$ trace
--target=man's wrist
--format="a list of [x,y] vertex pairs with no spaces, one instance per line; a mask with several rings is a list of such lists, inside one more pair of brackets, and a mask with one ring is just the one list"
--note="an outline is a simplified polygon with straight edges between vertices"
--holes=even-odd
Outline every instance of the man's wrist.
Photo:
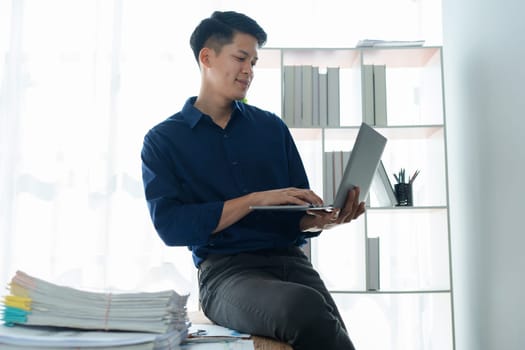
[[302,232],[318,232],[322,230],[322,228],[319,228],[316,224],[315,219],[317,219],[313,216],[306,214],[301,218],[300,223],[300,225],[299,223],[301,233]]

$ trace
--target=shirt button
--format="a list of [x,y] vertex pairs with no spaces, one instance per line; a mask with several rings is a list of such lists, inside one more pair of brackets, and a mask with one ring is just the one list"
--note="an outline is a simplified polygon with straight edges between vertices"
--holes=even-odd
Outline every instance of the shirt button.
[[234,161],[233,160],[232,165],[237,166],[239,164],[238,161]]
[[224,137],[225,138],[229,138],[229,135],[228,134],[224,134],[223,138]]

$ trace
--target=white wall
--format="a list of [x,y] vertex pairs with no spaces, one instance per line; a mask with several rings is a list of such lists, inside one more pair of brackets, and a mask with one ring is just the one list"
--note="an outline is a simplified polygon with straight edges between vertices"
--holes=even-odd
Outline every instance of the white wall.
[[453,258],[456,324],[456,342],[458,350],[482,349],[525,349],[525,88],[525,0],[443,0],[443,10],[445,86],[449,164],[451,223]]

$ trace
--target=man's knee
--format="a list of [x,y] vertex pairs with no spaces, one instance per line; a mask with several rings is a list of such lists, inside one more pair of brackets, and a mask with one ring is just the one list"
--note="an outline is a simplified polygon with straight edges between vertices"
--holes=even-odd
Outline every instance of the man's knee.
[[306,288],[299,288],[296,292],[289,294],[286,299],[282,301],[281,307],[279,308],[282,318],[288,321],[289,324],[293,324],[297,328],[305,328],[316,322],[322,314],[330,311],[325,299],[321,294],[313,289],[304,287]]
[[[347,334],[340,321],[334,313],[332,306],[326,300],[322,294],[311,288],[300,288],[294,293],[289,293],[284,301],[282,300],[279,316],[282,324],[286,325],[283,330],[281,337],[299,349],[314,349],[318,346],[322,345],[329,349],[354,349]],[[319,346],[317,349],[324,348]]]

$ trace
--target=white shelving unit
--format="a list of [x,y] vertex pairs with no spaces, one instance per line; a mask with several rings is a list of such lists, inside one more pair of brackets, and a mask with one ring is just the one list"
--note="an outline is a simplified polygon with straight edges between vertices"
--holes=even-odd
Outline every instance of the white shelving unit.
[[[392,174],[404,167],[410,175],[418,168],[422,171],[413,185],[414,207],[377,207],[372,203],[363,216],[354,222],[326,231],[318,238],[311,240],[309,249],[312,262],[320,273],[339,306],[353,340],[359,349],[455,349],[454,336],[447,170],[442,54],[442,47],[396,47],[392,48],[269,48],[260,50],[260,57],[253,86],[248,97],[248,102],[271,111],[280,111],[284,117],[284,67],[308,65],[319,67],[319,72],[325,72],[328,67],[339,67],[340,122],[338,126],[289,125],[306,167],[312,189],[317,193],[323,194],[323,154],[330,151],[350,151],[363,118],[362,87],[362,69],[364,65],[386,65],[387,123],[376,128],[389,139],[382,160],[393,183]],[[366,273],[367,240],[371,237],[380,237],[380,289],[371,291],[366,288]]]

